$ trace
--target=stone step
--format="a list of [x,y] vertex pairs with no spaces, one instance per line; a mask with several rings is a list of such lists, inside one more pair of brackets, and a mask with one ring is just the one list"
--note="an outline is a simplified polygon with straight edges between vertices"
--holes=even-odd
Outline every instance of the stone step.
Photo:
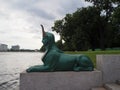
[[113,83],[109,83],[111,84],[105,84],[104,87],[108,90],[120,90],[120,85]]
[[93,88],[90,90],[108,90],[103,87],[96,87],[98,88]]
[[120,85],[120,80],[117,80],[116,83]]

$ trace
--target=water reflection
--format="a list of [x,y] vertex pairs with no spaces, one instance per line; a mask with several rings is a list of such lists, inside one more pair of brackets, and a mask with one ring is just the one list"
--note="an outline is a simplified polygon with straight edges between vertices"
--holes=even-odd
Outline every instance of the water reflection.
[[44,53],[32,52],[0,52],[0,90],[19,90],[19,76],[20,72],[22,72],[28,68],[29,67],[34,65],[38,65],[42,64],[41,57],[43,54]]

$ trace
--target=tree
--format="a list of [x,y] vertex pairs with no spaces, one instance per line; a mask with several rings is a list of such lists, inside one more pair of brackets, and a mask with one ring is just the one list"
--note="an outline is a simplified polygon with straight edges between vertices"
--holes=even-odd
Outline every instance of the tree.
[[[119,6],[120,5],[120,1],[118,0],[84,0],[92,3],[93,3],[93,6],[96,7],[99,13],[99,17],[103,17],[100,19],[98,19],[100,27],[99,25],[99,29],[100,41],[100,46],[103,51],[105,49],[105,45],[107,44],[110,39],[110,37],[107,41],[106,39],[109,37],[106,38],[106,36],[110,36],[111,31],[114,32],[111,30],[115,30],[110,28],[111,23],[110,19],[111,21],[111,16],[112,16],[114,9],[115,11],[115,6]],[[105,22],[104,23],[104,24],[101,23]]]
[[[65,42],[64,46],[65,45],[67,45],[66,47],[70,49],[68,50],[87,50],[91,47],[94,51],[95,47],[98,47],[96,42],[98,41],[97,33],[96,29],[97,31],[97,21],[96,17],[98,17],[98,13],[96,9],[97,8],[92,7],[88,7],[86,8],[82,8],[78,9],[75,13],[71,14],[66,14],[66,15],[62,20],[62,25],[60,25],[61,23],[59,25],[55,23],[54,27],[51,28],[55,30],[54,31],[61,33],[59,32],[59,28],[60,30],[59,26],[62,26],[62,31],[61,31],[63,39]],[[92,12],[94,13],[91,13]]]
[[52,27],[52,30],[57,32],[58,34],[59,32],[60,38],[60,39],[57,43],[58,46],[61,50],[62,48],[62,43],[63,37],[62,33],[63,29],[63,24],[64,26],[63,20],[56,20],[54,23],[54,27]]
[[71,50],[87,50],[91,47],[94,52],[95,48],[100,48],[103,50],[105,50],[105,48],[115,46],[119,46],[120,44],[118,43],[120,39],[120,18],[119,20],[120,12],[120,8],[119,10],[120,5],[120,1],[118,0],[85,0],[93,3],[93,6],[89,7],[83,8],[78,9],[77,11],[72,14],[66,14],[66,16],[61,20],[56,21],[53,28],[52,29],[57,32],[61,35],[63,40],[65,41],[64,46],[66,49]]
[[[97,43],[98,41],[98,36],[97,29],[98,23],[97,25],[98,20],[97,22],[98,13],[96,9],[97,8],[91,7],[86,7],[88,8],[83,8],[79,9],[74,13],[73,14],[75,24],[74,22],[75,25],[76,23],[76,31],[74,39],[78,39],[73,41],[78,41],[79,43],[78,45],[77,43],[77,48],[79,48],[79,46],[80,46],[85,50],[90,49],[88,48],[92,48],[93,52],[97,46],[98,47]],[[83,43],[83,46],[81,46],[82,45]]]
[[57,47],[62,50],[64,49],[63,44],[62,45],[61,40],[58,40],[56,43]]
[[63,25],[63,23],[64,25],[63,20],[56,20],[54,23],[54,27],[52,27],[52,30],[55,31],[60,34],[60,39],[62,42],[62,35]]
[[112,47],[120,47],[120,6],[116,7],[116,8],[112,16],[112,23],[114,28],[115,34],[114,39],[112,43]]
[[[65,49],[66,50],[68,50],[69,47],[69,50],[73,50],[72,43],[71,45],[72,42],[71,41],[73,33],[72,24],[73,24],[72,21],[72,14],[66,14],[65,18],[64,18],[61,20],[56,20],[53,27],[52,26],[52,30],[57,32],[58,33],[59,33],[61,38],[59,42],[63,43],[62,42],[62,38],[65,42],[65,45],[64,43],[65,46],[64,45]],[[68,22],[69,22],[69,23],[68,24]]]

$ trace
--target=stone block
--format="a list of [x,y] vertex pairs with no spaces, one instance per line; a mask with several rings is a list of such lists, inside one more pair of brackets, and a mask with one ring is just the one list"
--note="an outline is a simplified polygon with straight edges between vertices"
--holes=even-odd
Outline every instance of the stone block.
[[24,72],[20,74],[20,90],[89,90],[94,87],[97,87],[102,86],[102,75],[101,71],[95,70],[96,71],[91,71],[75,72],[71,71],[61,72],[40,72],[28,73]]
[[103,81],[103,83],[109,83],[116,82],[116,80],[120,80],[120,55],[97,55],[97,62],[96,60],[97,64],[97,69],[101,71],[102,71]]
[[120,90],[120,85],[113,83],[108,83],[110,84],[106,84],[104,85],[107,90]]

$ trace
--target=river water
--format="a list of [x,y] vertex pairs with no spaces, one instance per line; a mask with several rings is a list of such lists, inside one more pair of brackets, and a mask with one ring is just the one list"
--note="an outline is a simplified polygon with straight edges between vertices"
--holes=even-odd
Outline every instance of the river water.
[[38,65],[43,64],[41,60],[41,58],[43,55],[43,53],[35,52],[0,52],[0,90],[19,90],[19,77],[20,73],[24,71],[29,67],[34,65]]

